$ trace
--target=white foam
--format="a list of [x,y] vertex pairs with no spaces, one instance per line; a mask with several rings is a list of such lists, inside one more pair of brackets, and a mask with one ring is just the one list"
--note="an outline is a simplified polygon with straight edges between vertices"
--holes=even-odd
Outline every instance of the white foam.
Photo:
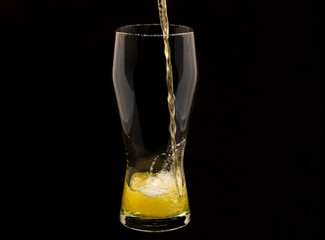
[[136,190],[147,196],[151,197],[155,197],[159,195],[171,193],[175,188],[175,180],[171,173],[164,171],[161,172],[155,175],[149,175],[146,181],[146,183],[137,189]]

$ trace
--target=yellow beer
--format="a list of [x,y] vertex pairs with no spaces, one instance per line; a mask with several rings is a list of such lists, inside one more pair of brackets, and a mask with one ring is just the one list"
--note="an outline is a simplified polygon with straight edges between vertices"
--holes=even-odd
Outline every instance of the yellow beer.
[[142,218],[159,219],[168,218],[185,214],[189,212],[189,207],[186,187],[181,188],[182,194],[179,194],[176,184],[175,177],[169,172],[163,171],[157,174],[151,174],[148,172],[139,172],[132,175],[130,182],[130,187],[125,180],[122,202],[122,211],[125,216],[133,216]]

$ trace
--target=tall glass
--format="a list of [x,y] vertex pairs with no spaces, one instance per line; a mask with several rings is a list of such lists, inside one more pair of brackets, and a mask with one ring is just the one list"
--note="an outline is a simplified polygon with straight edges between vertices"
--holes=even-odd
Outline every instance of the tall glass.
[[[169,131],[170,118],[167,101],[166,66],[163,37],[160,25],[156,24],[132,25],[118,28],[116,33],[113,68],[113,81],[122,127],[122,133],[125,145],[127,165],[120,214],[120,222],[127,227],[142,231],[167,231],[179,228],[188,224],[190,220],[190,211],[184,173],[183,161],[189,122],[197,81],[197,65],[195,48],[194,33],[192,29],[186,26],[170,25],[169,41],[171,53],[174,92],[175,96],[176,148],[171,148],[171,139]],[[177,158],[173,157],[172,150]]]

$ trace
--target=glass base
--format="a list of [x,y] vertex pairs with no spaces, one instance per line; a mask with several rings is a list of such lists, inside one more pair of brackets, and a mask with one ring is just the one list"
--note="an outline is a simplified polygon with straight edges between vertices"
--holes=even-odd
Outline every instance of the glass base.
[[187,213],[176,216],[171,218],[159,219],[152,219],[142,218],[134,216],[124,216],[121,212],[120,216],[120,220],[123,225],[131,229],[144,232],[163,232],[175,230],[183,227],[187,225],[190,221],[190,212],[187,212]]

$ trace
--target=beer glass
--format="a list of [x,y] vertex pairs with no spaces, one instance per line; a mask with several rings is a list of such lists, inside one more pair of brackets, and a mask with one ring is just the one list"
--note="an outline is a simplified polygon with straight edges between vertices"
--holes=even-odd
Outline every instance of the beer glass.
[[176,147],[171,147],[171,136],[169,131],[170,117],[167,100],[168,87],[166,83],[166,61],[164,53],[164,44],[162,32],[159,24],[143,24],[141,25],[131,25],[118,28],[116,32],[113,66],[113,82],[122,128],[122,134],[125,146],[126,156],[126,172],[120,214],[120,222],[127,227],[141,231],[167,231],[186,226],[190,220],[190,211],[183,165],[184,155],[190,116],[197,83],[197,64],[195,48],[194,33],[190,27],[175,25],[169,25],[170,33],[168,37],[170,47],[173,76],[174,101],[176,130],[175,138]]

